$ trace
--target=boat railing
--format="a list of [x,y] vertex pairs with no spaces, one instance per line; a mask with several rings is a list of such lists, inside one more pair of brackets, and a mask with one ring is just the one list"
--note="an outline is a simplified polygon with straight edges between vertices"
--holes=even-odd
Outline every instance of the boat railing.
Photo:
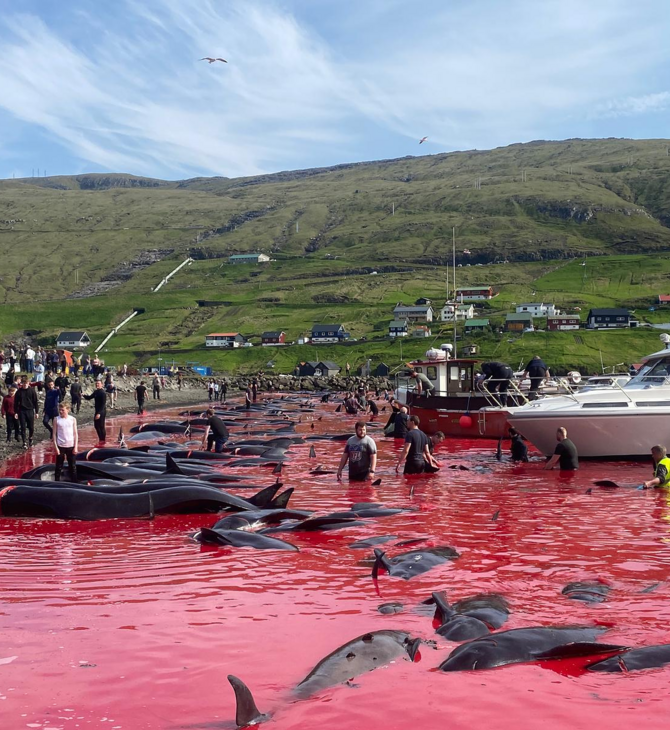
[[[512,405],[516,407],[527,404],[529,400],[521,390],[515,380],[490,378],[478,384],[478,388],[482,393],[491,407],[507,407],[510,397],[512,401]],[[504,393],[505,397],[505,403],[503,404],[498,396],[503,395],[496,391],[492,392],[487,385],[496,383],[498,382],[508,382],[508,390]]]

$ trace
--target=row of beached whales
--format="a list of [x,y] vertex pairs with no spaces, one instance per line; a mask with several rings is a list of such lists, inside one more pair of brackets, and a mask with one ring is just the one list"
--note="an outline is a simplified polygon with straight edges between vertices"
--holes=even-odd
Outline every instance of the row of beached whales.
[[[314,409],[311,400],[290,395],[278,401],[268,401],[249,410],[223,409],[217,412],[237,438],[227,443],[223,454],[200,451],[201,441],[149,443],[171,434],[188,437],[204,430],[206,421],[200,412],[183,412],[184,422],[163,422],[134,427],[128,441],[130,448],[96,448],[78,454],[78,476],[87,483],[53,482],[54,465],[44,465],[24,474],[20,479],[0,479],[0,513],[4,516],[74,519],[145,518],[160,514],[211,513],[230,512],[209,527],[203,527],[191,536],[200,544],[298,551],[298,547],[275,535],[284,533],[335,530],[369,524],[368,520],[412,511],[371,503],[358,503],[345,510],[323,514],[288,507],[294,489],[281,490],[280,474],[291,446],[318,439],[345,440],[349,436],[295,435],[295,425]],[[438,667],[443,671],[479,670],[519,663],[579,657],[600,658],[587,664],[590,671],[625,672],[670,664],[670,644],[635,648],[597,642],[605,628],[584,626],[530,627],[499,631],[509,616],[509,604],[499,594],[481,594],[450,605],[444,592],[435,592],[424,603],[434,604],[438,636],[460,643]],[[303,698],[404,657],[417,662],[421,643],[434,648],[434,642],[413,638],[405,631],[381,629],[354,639],[325,657],[295,689],[298,696]],[[460,556],[449,546],[417,548],[425,539],[400,540],[394,535],[383,535],[352,542],[351,549],[372,550],[369,561],[374,581],[382,573],[408,580]],[[261,722],[266,716],[259,712],[249,690],[242,681],[232,675],[228,678],[236,694],[238,726]],[[591,602],[605,601],[609,588],[602,583],[572,583],[562,591],[569,598]],[[227,473],[228,467],[267,466],[277,475],[276,483],[264,488],[237,474]],[[378,546],[394,540],[393,548],[415,547],[389,558]],[[405,610],[398,602],[379,605],[379,613],[396,614]],[[223,486],[256,491],[246,498],[226,492]],[[318,466],[312,474],[331,473]]]

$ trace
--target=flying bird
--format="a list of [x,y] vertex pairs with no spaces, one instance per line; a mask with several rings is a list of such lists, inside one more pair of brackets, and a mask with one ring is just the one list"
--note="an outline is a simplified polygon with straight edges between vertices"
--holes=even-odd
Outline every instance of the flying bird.
[[217,61],[225,63],[227,63],[226,59],[220,58],[205,57],[200,59],[201,60],[207,60],[209,64],[211,64]]
[[425,136],[424,137],[420,139],[419,144],[421,144],[427,140],[428,138],[429,137]]

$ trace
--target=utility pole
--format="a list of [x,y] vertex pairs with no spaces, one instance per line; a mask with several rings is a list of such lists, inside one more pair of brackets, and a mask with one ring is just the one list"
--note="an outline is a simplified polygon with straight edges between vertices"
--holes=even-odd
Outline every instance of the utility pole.
[[395,210],[395,206],[393,201],[392,206],[392,216],[394,216]]
[[457,338],[456,315],[456,308],[457,304],[456,297],[456,264],[455,241],[455,225],[452,228],[452,252],[453,260],[452,258],[453,278],[454,300],[454,315],[453,319],[454,323],[454,358],[457,357]]

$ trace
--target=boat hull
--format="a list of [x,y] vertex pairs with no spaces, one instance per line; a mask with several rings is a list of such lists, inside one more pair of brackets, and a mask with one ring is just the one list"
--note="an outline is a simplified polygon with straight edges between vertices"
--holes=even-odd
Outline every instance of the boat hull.
[[[507,411],[497,410],[488,412],[482,411],[472,411],[467,413],[463,410],[453,410],[424,407],[414,402],[411,407],[411,413],[420,417],[420,429],[429,435],[441,431],[448,437],[498,439],[507,435]],[[462,417],[466,415],[470,417],[470,422],[465,421]]]
[[569,438],[575,443],[580,457],[593,458],[630,457],[649,457],[651,447],[657,444],[665,445],[670,443],[670,419],[668,415],[659,413],[601,414],[590,413],[586,418],[584,414],[556,413],[526,415],[512,412],[508,416],[509,423],[546,456],[553,454],[556,446],[556,429],[561,426],[567,429]]

